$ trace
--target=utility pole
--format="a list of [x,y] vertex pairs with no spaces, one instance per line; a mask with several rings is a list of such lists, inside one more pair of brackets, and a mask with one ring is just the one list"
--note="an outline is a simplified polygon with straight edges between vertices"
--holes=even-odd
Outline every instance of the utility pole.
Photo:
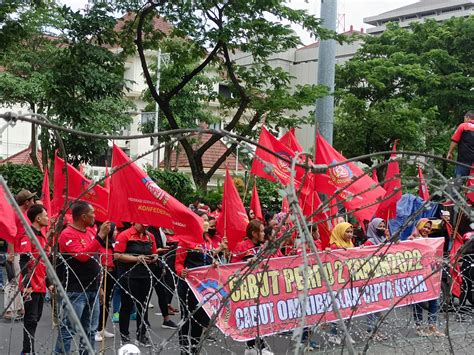
[[[157,57],[157,76],[156,91],[159,95],[160,86],[161,72],[161,49],[159,47]],[[154,133],[159,133],[159,106],[157,102],[155,104]],[[160,148],[153,150],[153,164],[154,168],[159,168],[160,158]],[[155,148],[159,146],[159,138],[157,135],[154,139],[154,144]]]
[[[315,137],[318,129],[323,136],[332,146],[333,140],[334,110],[334,98],[333,94],[335,85],[336,42],[334,39],[320,40],[318,63],[318,71],[317,84],[327,86],[331,95],[316,100],[315,121]],[[336,32],[337,20],[337,0],[321,0],[321,11],[322,27]],[[315,143],[315,153],[316,151],[316,141]]]

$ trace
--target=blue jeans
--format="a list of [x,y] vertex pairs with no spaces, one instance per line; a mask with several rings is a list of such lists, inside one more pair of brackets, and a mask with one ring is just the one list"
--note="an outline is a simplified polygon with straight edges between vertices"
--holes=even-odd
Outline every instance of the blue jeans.
[[[98,290],[94,291],[80,292],[66,292],[78,317],[79,318],[93,348],[95,348],[95,332],[98,326],[99,320],[99,305]],[[64,302],[62,302],[60,317],[60,326],[57,340],[55,348],[55,354],[67,354],[71,353],[71,343],[77,331],[73,326]],[[81,339],[79,347],[79,354],[87,354],[83,340]]]
[[456,178],[465,177],[470,175],[470,168],[468,167],[463,166],[459,165],[456,165],[455,168],[455,176]]
[[[434,299],[436,300],[432,300],[428,301],[428,323],[431,325],[436,324],[437,320],[437,317],[439,309],[439,299]],[[422,324],[423,320],[423,308],[420,303],[416,303],[418,304],[413,304],[413,315],[415,323],[418,326]]]

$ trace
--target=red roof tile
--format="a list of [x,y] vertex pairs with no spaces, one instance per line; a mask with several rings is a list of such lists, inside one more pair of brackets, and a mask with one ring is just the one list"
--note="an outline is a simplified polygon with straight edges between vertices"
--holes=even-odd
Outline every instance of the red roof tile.
[[[31,148],[29,145],[27,148],[1,161],[0,160],[0,164],[6,164],[8,163],[21,165],[20,164],[32,165],[32,161],[30,156]],[[41,167],[42,165],[42,154],[40,150],[38,150],[37,155],[38,160],[40,164]]]
[[[215,163],[226,151],[228,147],[226,145],[222,140],[219,140],[210,147],[204,154],[202,158],[202,161],[204,169],[210,169]],[[176,150],[173,150],[171,154],[171,167],[174,169],[185,168],[189,168],[189,162],[185,153],[180,151],[177,164],[176,163]],[[219,169],[225,169],[226,164],[232,169],[234,169],[236,165],[236,154],[230,154],[224,163],[220,165]],[[202,133],[199,137],[197,142],[193,144],[193,148],[196,149],[206,142],[211,138],[212,134],[206,133]],[[238,167],[239,170],[246,170],[246,168],[239,160]],[[163,160],[160,164],[161,167],[164,167],[164,163]]]

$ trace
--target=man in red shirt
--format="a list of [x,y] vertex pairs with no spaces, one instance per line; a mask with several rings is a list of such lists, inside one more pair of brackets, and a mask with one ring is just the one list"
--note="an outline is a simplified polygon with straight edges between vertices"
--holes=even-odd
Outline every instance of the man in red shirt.
[[[20,264],[22,272],[22,281],[25,313],[24,318],[23,343],[23,348],[22,353],[35,353],[34,347],[35,333],[38,323],[41,318],[47,285],[52,289],[47,280],[46,273],[46,267],[43,260],[41,260],[39,252],[35,245],[30,240],[26,235],[20,242],[21,253],[20,260]],[[34,205],[29,208],[27,214],[28,218],[31,223],[31,227],[43,249],[47,246],[47,238],[42,234],[41,229],[48,226],[49,218],[44,206],[40,205]]]
[[[15,213],[15,222],[17,229],[17,233],[14,244],[10,243],[8,245],[8,252],[7,261],[8,265],[15,275],[14,279],[10,279],[5,288],[5,305],[11,304],[4,316],[6,319],[19,318],[23,317],[24,311],[22,301],[20,296],[18,293],[18,289],[20,269],[19,264],[20,242],[26,235],[25,229],[19,216]],[[28,220],[26,213],[31,206],[34,205],[34,201],[36,194],[24,189],[15,196],[15,198],[26,220]],[[12,303],[12,299],[15,295],[15,299]]]
[[[103,222],[96,237],[91,227],[94,227],[95,217],[94,208],[89,204],[83,201],[78,201],[71,206],[73,223],[67,226],[62,232],[59,238],[59,249],[62,255],[63,272],[62,281],[74,309],[93,347],[95,343],[95,332],[98,326],[99,316],[99,301],[98,297],[100,284],[101,272],[100,261],[94,258],[95,254],[99,251],[110,229],[110,222]],[[63,304],[60,319],[60,327],[54,353],[71,353],[71,342],[77,330],[72,324]],[[81,340],[79,353],[84,354],[84,344]]]
[[114,248],[114,256],[118,263],[118,269],[121,297],[121,303],[119,320],[119,324],[122,342],[125,343],[130,341],[129,326],[131,310],[134,303],[137,310],[137,342],[142,346],[148,347],[152,345],[147,335],[148,317],[148,306],[152,291],[152,273],[150,267],[153,268],[150,264],[154,264],[158,259],[155,239],[151,234],[146,231],[147,226],[139,223],[135,223],[132,227],[122,232],[117,236]]
[[451,139],[451,143],[447,155],[447,159],[452,159],[454,150],[458,146],[457,162],[459,162],[468,165],[469,167],[458,165],[456,165],[455,172],[455,177],[469,176],[470,172],[470,167],[474,160],[474,111],[468,111],[464,117],[464,122],[458,126]]

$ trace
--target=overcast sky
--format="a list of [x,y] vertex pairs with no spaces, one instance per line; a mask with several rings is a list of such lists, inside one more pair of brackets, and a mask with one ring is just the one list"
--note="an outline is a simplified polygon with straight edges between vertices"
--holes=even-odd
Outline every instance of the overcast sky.
[[[376,15],[409,4],[415,3],[419,0],[338,0],[338,14],[345,14],[345,26],[347,31],[353,24],[355,29],[371,27],[363,23],[363,18]],[[320,10],[320,0],[287,0],[291,7],[301,9],[306,9],[310,13],[319,16]],[[75,9],[83,8],[87,1],[88,0],[61,0],[61,2],[69,5]],[[312,42],[310,36],[300,30],[302,29],[294,28],[300,35],[304,44],[308,44]],[[339,32],[343,32],[342,23],[339,28]]]

